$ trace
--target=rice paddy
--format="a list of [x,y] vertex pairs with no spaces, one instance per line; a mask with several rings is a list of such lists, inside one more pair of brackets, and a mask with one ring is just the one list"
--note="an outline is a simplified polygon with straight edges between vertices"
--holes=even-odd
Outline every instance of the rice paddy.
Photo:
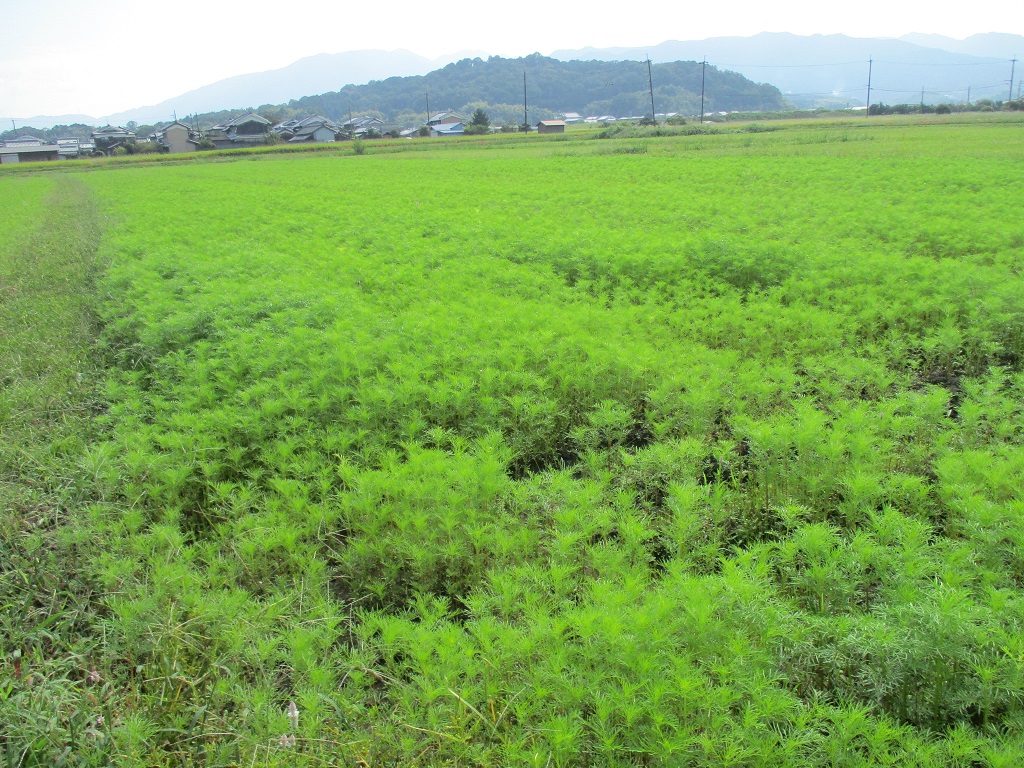
[[[0,318],[21,330],[0,351],[0,432],[5,528],[0,603],[5,604],[0,743],[9,765],[655,766],[1019,765],[1024,757],[1024,451],[1023,138],[1018,120],[920,124],[880,120],[682,135],[396,143],[304,155],[263,154],[224,162],[89,165],[59,173],[0,174]],[[45,289],[28,295],[29,263]]]

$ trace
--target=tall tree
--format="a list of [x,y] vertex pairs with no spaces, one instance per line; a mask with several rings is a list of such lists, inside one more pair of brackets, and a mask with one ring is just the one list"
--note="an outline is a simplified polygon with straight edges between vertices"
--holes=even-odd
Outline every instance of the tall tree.
[[477,108],[474,112],[469,125],[465,129],[465,133],[470,134],[485,134],[489,132],[490,120],[486,112],[481,108]]

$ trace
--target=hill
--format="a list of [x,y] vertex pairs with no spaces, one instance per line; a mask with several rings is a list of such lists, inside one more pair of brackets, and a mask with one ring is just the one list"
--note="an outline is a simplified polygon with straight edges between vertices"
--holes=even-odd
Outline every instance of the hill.
[[[293,100],[287,105],[292,109],[323,114],[332,117],[376,111],[394,119],[423,117],[428,97],[432,108],[466,111],[481,105],[489,110],[493,119],[522,121],[524,74],[526,78],[526,99],[531,121],[570,110],[585,115],[649,115],[648,69],[644,61],[563,61],[535,54],[520,58],[464,59],[423,76],[394,78],[359,86],[349,85],[336,92]],[[705,110],[766,110],[786,108],[786,101],[775,86],[756,83],[735,73],[708,66],[705,75]],[[656,111],[692,114],[699,112],[702,74],[700,62],[674,61],[655,65],[652,70]]]

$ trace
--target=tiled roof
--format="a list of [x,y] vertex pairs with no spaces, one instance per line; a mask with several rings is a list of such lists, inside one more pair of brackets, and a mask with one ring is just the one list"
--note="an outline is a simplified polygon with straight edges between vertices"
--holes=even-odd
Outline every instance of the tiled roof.
[[257,122],[266,125],[271,125],[270,121],[255,113],[249,113],[233,119],[224,123],[223,127],[228,128],[238,126],[250,122]]
[[6,146],[23,145],[34,145],[45,144],[44,140],[38,137],[26,134],[17,137],[6,142]]

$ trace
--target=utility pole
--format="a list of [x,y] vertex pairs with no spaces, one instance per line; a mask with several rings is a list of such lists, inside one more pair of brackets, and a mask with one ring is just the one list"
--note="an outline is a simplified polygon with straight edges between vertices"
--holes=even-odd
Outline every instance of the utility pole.
[[920,106],[922,114],[924,111],[924,97],[925,91],[923,86],[922,85],[921,96],[921,102]]
[[1013,97],[1013,87],[1015,70],[1015,66],[1017,59],[1015,58],[1011,60],[1011,74],[1009,88],[1009,92],[1008,101],[1012,101]]
[[656,117],[653,92],[653,82],[651,72],[651,62],[648,54],[647,59],[647,64],[649,79],[649,85],[651,105],[652,113],[651,118],[653,122],[656,122]]
[[529,125],[527,107],[527,89],[526,72],[524,69],[523,78],[524,104],[524,124],[523,122],[524,130],[528,133],[529,131]]
[[866,118],[870,116],[870,97],[871,89],[872,71],[873,61],[869,56],[869,71],[867,89]]
[[967,90],[967,107],[969,108],[971,104],[970,91],[971,93],[971,87],[969,86]]
[[702,62],[701,98],[700,118],[699,121],[701,125],[703,123],[704,109],[705,83],[706,57],[703,57]]

